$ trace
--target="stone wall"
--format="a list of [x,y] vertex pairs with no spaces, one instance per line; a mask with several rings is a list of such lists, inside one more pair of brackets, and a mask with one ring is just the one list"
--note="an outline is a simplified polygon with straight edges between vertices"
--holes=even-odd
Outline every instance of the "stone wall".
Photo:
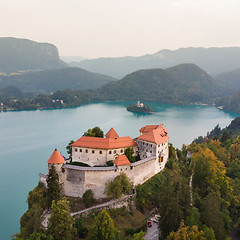
[[[106,197],[104,193],[105,188],[107,182],[114,180],[116,176],[123,172],[128,176],[135,186],[138,184],[142,184],[161,170],[158,163],[157,159],[154,157],[150,157],[150,158],[138,161],[129,165],[125,165],[117,167],[116,166],[110,167],[82,167],[70,165],[63,165],[64,171],[58,174],[62,174],[64,180],[62,185],[64,194],[68,196],[77,197],[81,197],[86,190],[90,189],[94,192],[95,198],[102,198]],[[158,168],[155,168],[157,164]]]

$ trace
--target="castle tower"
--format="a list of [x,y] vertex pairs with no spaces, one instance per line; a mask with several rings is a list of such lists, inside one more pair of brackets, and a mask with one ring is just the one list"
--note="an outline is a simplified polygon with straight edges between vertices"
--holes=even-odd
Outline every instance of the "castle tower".
[[48,164],[48,170],[50,169],[52,165],[54,165],[57,172],[59,176],[59,181],[61,184],[62,180],[62,166],[64,162],[65,162],[63,158],[57,149],[55,149],[50,157],[47,162]]

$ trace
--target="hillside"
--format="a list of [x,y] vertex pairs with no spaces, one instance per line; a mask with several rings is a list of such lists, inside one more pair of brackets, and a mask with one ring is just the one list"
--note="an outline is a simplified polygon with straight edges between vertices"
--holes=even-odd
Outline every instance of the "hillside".
[[53,44],[45,43],[40,43],[25,39],[20,39],[8,37],[2,37],[0,40],[0,72],[9,72],[26,71],[33,70],[50,69],[54,69],[58,68],[67,67],[67,64],[60,60],[57,48]]
[[207,72],[212,76],[225,72],[231,71],[239,67],[240,47],[204,48],[196,48],[191,47],[187,48],[183,48],[176,50],[162,50],[154,54],[150,54],[138,57],[132,57],[106,58],[90,59],[84,60],[80,62],[73,62],[69,65],[83,68],[90,71],[104,74],[118,78],[122,78],[128,74],[136,71],[141,69],[162,68],[166,68],[180,64],[187,63],[194,63]]
[[218,85],[217,81],[210,76],[204,71],[195,65],[193,64],[182,64],[165,70],[161,69],[141,70],[128,75],[120,81],[110,83],[105,85],[96,91],[96,95],[101,99],[116,101],[117,100],[131,100],[152,101],[169,103],[180,104],[187,104],[199,102],[204,103],[211,103],[213,99],[220,95],[224,94],[223,88]]
[[219,99],[221,100],[216,101],[217,106],[219,106],[223,108],[221,109],[228,111],[238,113],[240,113],[240,90],[239,90],[232,95],[224,98]]
[[92,73],[82,69],[78,68],[61,68],[63,69],[48,70],[44,71],[30,72],[18,75],[0,76],[0,88],[8,86],[14,86],[20,89],[25,92],[29,92],[42,93],[48,94],[57,90],[70,89],[76,90],[85,89],[95,89],[105,84],[115,80],[113,78],[99,74]]
[[233,71],[222,73],[216,76],[215,79],[219,81],[219,82],[228,86],[232,91],[236,91],[236,90],[240,89],[240,68],[234,70]]

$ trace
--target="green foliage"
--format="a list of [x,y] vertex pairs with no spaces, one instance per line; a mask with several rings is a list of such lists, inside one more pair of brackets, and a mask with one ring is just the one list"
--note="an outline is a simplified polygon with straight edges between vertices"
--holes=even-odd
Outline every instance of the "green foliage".
[[144,238],[145,233],[142,231],[138,232],[140,233],[135,233],[133,239],[134,240],[143,240]]
[[109,182],[106,184],[105,193],[108,197],[115,198],[117,199],[121,197],[123,193],[124,194],[129,194],[131,191],[133,185],[130,181],[126,174],[124,173],[120,173],[113,181]]
[[86,228],[83,223],[83,219],[81,218],[80,218],[76,220],[75,223],[77,230],[78,236],[81,238],[85,238],[87,236],[88,232],[87,226]]
[[213,229],[206,226],[204,226],[203,229],[203,231],[205,235],[207,240],[216,240],[214,230]]
[[194,207],[192,207],[188,216],[186,217],[185,224],[190,227],[195,226],[193,225],[199,226],[201,222],[200,219],[201,216],[199,211],[198,208]]
[[168,235],[167,240],[210,240],[206,238],[204,233],[203,231],[199,231],[197,226],[192,226],[191,228],[187,226],[185,226],[183,221],[182,221],[178,230],[176,231],[178,232],[171,232],[169,236]]
[[52,203],[53,200],[58,201],[60,198],[61,194],[61,190],[59,184],[59,178],[58,173],[57,173],[54,165],[53,164],[49,170],[48,176],[46,182],[47,180],[47,204],[48,210],[51,207]]
[[74,221],[70,214],[69,206],[69,202],[64,198],[56,203],[53,199],[51,210],[51,215],[49,219],[48,229],[48,233],[52,235],[54,239],[55,240],[73,240],[75,236],[76,230],[74,226]]
[[42,217],[41,219],[42,214],[46,207],[46,190],[43,185],[44,184],[39,184],[38,186],[33,189],[35,190],[30,191],[28,197],[28,209],[26,213],[24,213],[20,220],[20,230],[19,237],[26,238],[28,238],[32,233],[37,232],[43,232],[41,223],[42,219]]
[[74,142],[74,140],[73,141],[72,139],[66,147],[67,152],[71,157],[72,152],[72,148],[71,144],[75,143]]
[[66,163],[68,164],[78,166],[89,167],[91,166],[87,164],[82,162],[69,162],[71,163]]
[[102,210],[102,211],[96,218],[95,224],[92,230],[91,240],[115,240],[119,239],[120,235],[119,231],[115,229],[113,222],[113,221],[110,216],[106,210]]
[[91,189],[90,189],[86,191],[85,192],[82,197],[84,203],[86,207],[90,207],[91,206],[95,203],[96,199],[95,200],[94,195]]
[[131,163],[135,162],[135,157],[133,156],[134,152],[134,150],[132,148],[128,147],[125,151],[125,153],[124,153],[128,159]]
[[106,165],[109,166],[113,166],[114,164],[112,160],[110,160],[106,162]]
[[98,137],[102,138],[104,137],[104,133],[100,128],[96,126],[97,127],[95,127],[91,129],[89,129],[85,132],[84,133],[83,135],[85,136],[94,137]]

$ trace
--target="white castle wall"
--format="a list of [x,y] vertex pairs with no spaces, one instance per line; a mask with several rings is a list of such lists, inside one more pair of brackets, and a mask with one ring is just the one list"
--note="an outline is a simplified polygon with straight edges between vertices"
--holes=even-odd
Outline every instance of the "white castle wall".
[[[72,161],[82,162],[87,164],[91,166],[100,165],[105,165],[107,161],[112,160],[113,160],[119,155],[124,153],[126,149],[127,148],[109,149],[97,149],[89,148],[77,147],[73,147],[72,150]],[[136,155],[137,147],[135,146],[133,147],[132,147]]]

